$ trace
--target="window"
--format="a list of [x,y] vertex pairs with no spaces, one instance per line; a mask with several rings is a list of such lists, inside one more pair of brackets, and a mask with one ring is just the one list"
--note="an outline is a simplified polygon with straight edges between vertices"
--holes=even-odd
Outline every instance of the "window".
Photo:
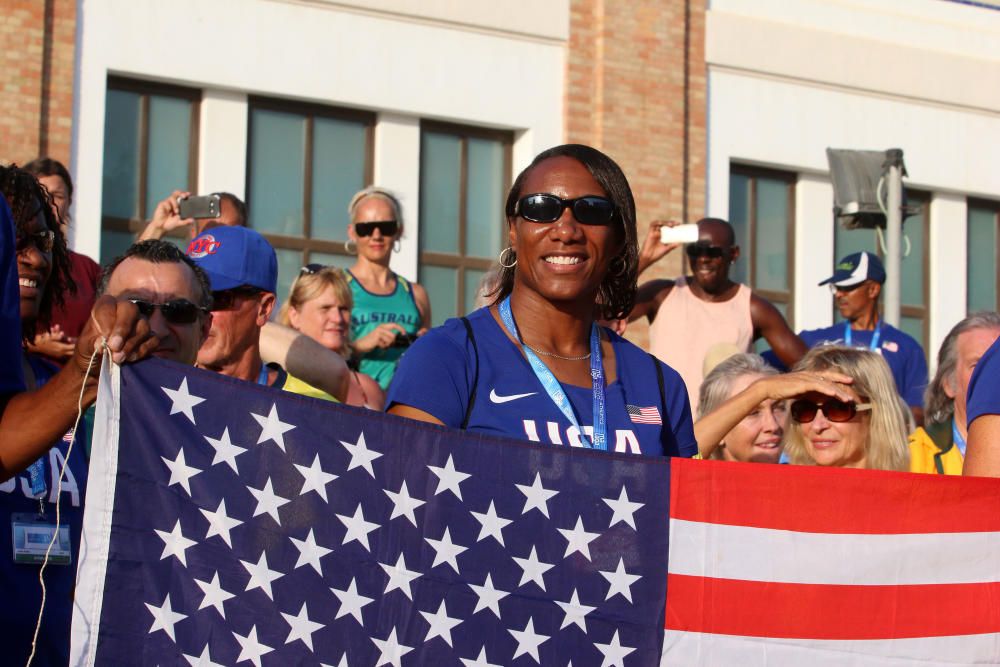
[[[927,307],[929,286],[928,279],[928,213],[930,198],[929,193],[906,189],[906,202],[908,206],[919,207],[920,212],[905,219],[903,230],[903,248],[904,256],[901,261],[901,307],[900,328],[918,341],[925,349],[928,338],[928,311]],[[837,224],[835,242],[835,262],[847,255],[864,250],[884,256],[875,230],[869,229],[846,230]]]
[[348,222],[347,207],[353,195],[371,182],[374,115],[370,113],[260,98],[251,98],[248,131],[247,196],[249,225],[264,235],[276,249],[279,268],[278,300],[285,297],[301,266],[313,262],[346,267],[354,263],[344,247]]
[[435,325],[473,310],[479,283],[506,244],[504,205],[511,167],[510,153],[512,138],[510,133],[424,122],[422,126],[421,145],[420,220],[420,282],[428,292]]
[[794,275],[794,200],[795,174],[733,165],[730,177],[730,204],[729,219],[734,228],[737,243],[741,250],[740,258],[732,265],[731,278],[735,281],[747,284],[759,295],[771,302],[791,324],[793,315]]
[[967,312],[982,310],[997,310],[1000,305],[998,300],[1000,276],[998,269],[998,248],[1000,244],[998,233],[1000,226],[1000,202],[991,202],[970,200],[968,204],[967,223]]
[[198,90],[111,77],[108,81],[105,116],[103,166],[101,260],[108,261],[121,254],[133,241],[135,235],[151,216],[156,204],[176,189],[195,190],[198,132],[198,110],[201,94]]

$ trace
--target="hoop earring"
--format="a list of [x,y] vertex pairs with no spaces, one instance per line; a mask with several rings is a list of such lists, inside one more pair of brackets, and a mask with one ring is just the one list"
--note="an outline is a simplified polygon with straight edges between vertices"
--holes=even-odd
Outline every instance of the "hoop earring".
[[[351,239],[344,242],[344,248],[346,253],[354,255],[357,250],[357,246],[356,242]],[[350,245],[353,244],[353,247]]]
[[400,252],[401,246],[401,242],[399,238],[394,239],[393,248],[393,252],[398,253]]
[[[619,255],[613,259],[609,268],[613,277],[619,278],[625,275],[628,269],[627,262]],[[621,265],[620,270],[615,270],[612,268],[615,261],[620,261]]]
[[[516,254],[510,245],[499,253],[498,259],[499,265],[504,268],[514,268],[517,264]],[[510,256],[514,256],[514,261],[509,264],[505,263],[505,255],[508,260]]]

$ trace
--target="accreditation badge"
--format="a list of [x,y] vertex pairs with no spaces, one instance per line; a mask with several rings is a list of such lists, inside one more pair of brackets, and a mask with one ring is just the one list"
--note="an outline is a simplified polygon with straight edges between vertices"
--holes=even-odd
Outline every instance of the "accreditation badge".
[[[45,556],[56,530],[55,520],[36,513],[15,513],[11,515],[12,529],[13,561],[19,564],[40,564],[45,560]],[[58,527],[58,536],[49,553],[49,565],[69,565],[72,561],[71,539],[69,526],[64,524]]]

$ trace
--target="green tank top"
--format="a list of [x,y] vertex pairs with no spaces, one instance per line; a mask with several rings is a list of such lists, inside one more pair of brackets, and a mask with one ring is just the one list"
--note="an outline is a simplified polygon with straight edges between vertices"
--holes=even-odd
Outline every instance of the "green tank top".
[[[408,334],[414,334],[419,330],[421,323],[420,314],[414,299],[412,285],[400,276],[396,275],[396,286],[393,292],[387,295],[376,295],[366,290],[348,269],[347,279],[352,291],[354,303],[351,316],[351,328],[352,340],[356,341],[380,325],[386,323],[398,323]],[[385,349],[375,349],[360,358],[359,370],[373,378],[383,390],[387,389],[400,359],[406,347],[393,347]]]

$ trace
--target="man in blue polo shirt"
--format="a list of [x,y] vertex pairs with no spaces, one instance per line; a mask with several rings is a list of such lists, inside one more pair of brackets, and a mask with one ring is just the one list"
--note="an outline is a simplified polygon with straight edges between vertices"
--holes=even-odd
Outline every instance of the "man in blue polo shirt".
[[846,320],[826,328],[802,331],[799,335],[809,347],[831,344],[865,347],[880,353],[887,362],[892,372],[899,393],[910,408],[918,425],[923,423],[923,393],[928,381],[928,372],[925,354],[920,344],[909,335],[882,320],[879,313],[879,300],[886,275],[884,267],[877,255],[867,252],[858,252],[845,257],[838,263],[834,275],[818,284],[829,285],[841,316]]

